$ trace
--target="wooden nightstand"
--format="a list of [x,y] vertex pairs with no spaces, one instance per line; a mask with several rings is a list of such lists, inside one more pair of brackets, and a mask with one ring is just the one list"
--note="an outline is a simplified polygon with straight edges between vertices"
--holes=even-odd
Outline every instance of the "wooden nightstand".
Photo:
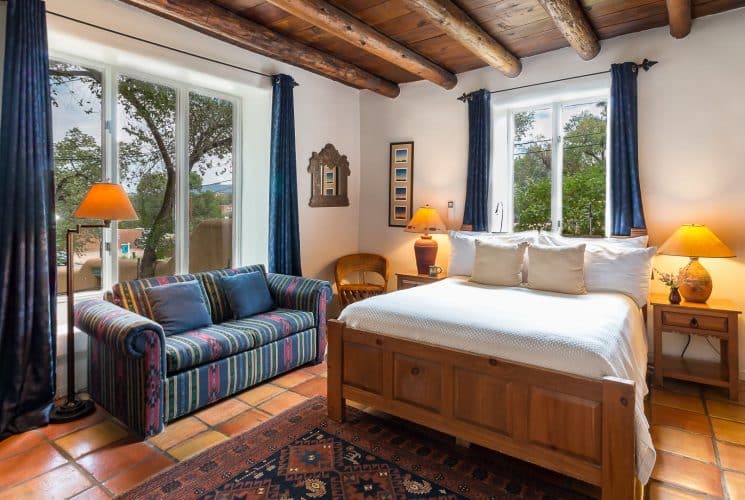
[[432,277],[426,274],[406,273],[396,273],[397,277],[397,290],[401,290],[418,286],[439,281],[447,277],[445,273],[438,274],[436,277]]
[[[729,399],[738,399],[738,316],[741,312],[740,308],[734,303],[728,300],[710,300],[704,304],[685,302],[675,305],[669,303],[667,296],[654,293],[649,299],[654,309],[654,347],[655,385],[662,387],[664,377],[695,382],[729,389]],[[693,360],[662,354],[662,331],[718,338],[720,342],[720,362]]]

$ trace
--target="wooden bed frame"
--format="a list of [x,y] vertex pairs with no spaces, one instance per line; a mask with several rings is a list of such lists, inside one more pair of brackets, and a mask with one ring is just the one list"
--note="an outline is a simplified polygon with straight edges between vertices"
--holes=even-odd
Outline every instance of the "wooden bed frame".
[[600,487],[603,500],[629,500],[642,498],[644,490],[635,475],[635,434],[634,429],[635,391],[633,381],[610,377],[598,380],[447,348],[429,345],[347,327],[343,322],[328,320],[328,412],[331,419],[342,422],[345,417],[345,400],[351,400],[445,433]]

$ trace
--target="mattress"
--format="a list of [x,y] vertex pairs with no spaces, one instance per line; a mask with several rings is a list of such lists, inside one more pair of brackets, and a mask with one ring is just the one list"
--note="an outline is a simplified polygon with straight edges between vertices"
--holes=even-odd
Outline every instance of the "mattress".
[[648,391],[645,379],[648,349],[642,313],[632,299],[620,293],[589,293],[585,295],[570,295],[532,290],[521,287],[496,287],[472,283],[461,277],[453,277],[434,283],[374,297],[346,306],[340,317],[349,327],[392,336],[427,344],[451,348],[591,378],[613,376],[634,381],[636,390],[635,424],[637,476],[646,485],[656,458],[644,410],[644,398]]

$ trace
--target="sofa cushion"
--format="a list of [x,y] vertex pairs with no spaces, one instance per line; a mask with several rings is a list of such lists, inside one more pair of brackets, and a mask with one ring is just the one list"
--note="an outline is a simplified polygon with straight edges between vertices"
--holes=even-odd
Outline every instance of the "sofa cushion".
[[221,323],[227,320],[233,319],[233,313],[229,305],[227,297],[221,283],[222,276],[231,276],[236,274],[260,271],[266,275],[263,265],[252,265],[239,268],[231,269],[227,269],[198,273],[195,275],[201,282],[206,292],[212,315],[213,323]]
[[247,318],[225,321],[222,325],[233,329],[237,329],[252,337],[255,347],[259,347],[277,340],[314,327],[314,314],[305,311],[284,309],[277,309]]
[[213,325],[203,328],[166,337],[166,368],[169,375],[187,369],[225,358],[238,353],[252,349],[256,346],[253,336],[244,331],[223,325]]
[[233,319],[239,319],[249,317],[272,310],[275,307],[267,284],[265,275],[259,271],[242,273],[231,276],[225,276],[221,278],[221,284],[226,293],[227,299],[233,314]]
[[211,317],[201,285],[198,281],[193,280],[179,283],[174,283],[145,289],[146,294],[156,322],[162,326],[165,335],[168,336],[212,325]]
[[[112,302],[121,307],[135,313],[154,320],[153,311],[145,290],[149,288],[174,283],[197,280],[196,276],[192,274],[183,274],[185,275],[168,276],[164,276],[135,280],[126,281],[114,284],[112,288]],[[212,313],[209,299],[206,304],[212,315]],[[203,293],[208,297],[206,291],[203,287]]]

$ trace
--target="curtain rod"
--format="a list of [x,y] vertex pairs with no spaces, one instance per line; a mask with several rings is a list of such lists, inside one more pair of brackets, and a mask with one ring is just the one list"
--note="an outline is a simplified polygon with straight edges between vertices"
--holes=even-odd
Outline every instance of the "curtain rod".
[[[504,89],[492,91],[489,91],[490,94],[494,94],[532,87],[537,86],[565,81],[610,73],[610,70],[579,75],[553,80]],[[636,69],[641,68],[648,72],[650,68],[658,63],[658,61],[653,61],[645,58],[641,64],[635,64]],[[464,93],[459,97],[457,99],[465,103],[470,98],[468,93]]]
[[47,13],[61,18],[117,35],[165,49],[196,58],[228,67],[257,75],[271,78],[273,75],[242,67],[189,52],[145,39],[91,23],[73,18],[68,16],[51,11],[47,11]]

